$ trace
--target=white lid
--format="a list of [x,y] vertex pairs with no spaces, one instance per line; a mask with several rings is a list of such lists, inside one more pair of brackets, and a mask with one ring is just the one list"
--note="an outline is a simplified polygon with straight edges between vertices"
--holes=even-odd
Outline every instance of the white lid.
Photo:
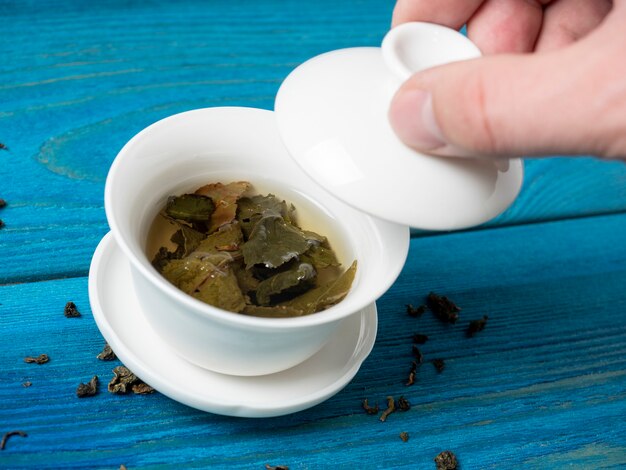
[[276,97],[275,108],[278,127],[288,151],[305,172],[334,196],[363,211],[383,219],[421,229],[447,230],[464,228],[480,224],[498,215],[512,203],[522,186],[523,169],[521,160],[512,160],[505,171],[490,161],[437,157],[420,153],[403,144],[393,132],[387,118],[390,102],[398,87],[414,72],[437,65],[480,56],[480,51],[469,39],[452,29],[428,23],[408,23],[392,29],[384,39],[381,48],[352,48],[333,51],[313,58],[299,66],[285,79]]

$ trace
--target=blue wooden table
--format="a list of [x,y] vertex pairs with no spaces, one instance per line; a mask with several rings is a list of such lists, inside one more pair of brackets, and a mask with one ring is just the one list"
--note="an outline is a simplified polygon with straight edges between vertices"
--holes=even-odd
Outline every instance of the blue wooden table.
[[[22,429],[28,437],[12,436],[0,454],[1,468],[137,468],[141,467],[264,468],[264,464],[287,465],[292,469],[343,468],[434,468],[433,457],[446,448],[456,453],[463,468],[624,468],[626,459],[626,166],[583,157],[528,161],[523,193],[511,209],[488,225],[459,233],[414,234],[408,261],[397,283],[378,301],[379,327],[376,345],[354,380],[342,392],[320,405],[294,415],[268,419],[228,418],[194,410],[160,395],[111,395],[104,386],[94,398],[76,399],[76,386],[97,374],[106,384],[116,363],[97,361],[103,342],[91,314],[87,294],[88,266],[97,243],[108,230],[103,207],[103,185],[109,167],[119,148],[140,129],[167,115],[195,108],[228,105],[270,108],[280,83],[297,64],[317,54],[342,47],[378,45],[389,26],[392,1],[193,1],[172,2],[0,0],[0,140],[9,150],[0,150],[0,197],[9,203],[0,216],[6,225],[0,231],[0,433]],[[430,290],[450,296],[463,308],[457,325],[443,325],[427,313],[417,320],[405,314],[405,303],[419,304]],[[404,386],[411,361],[411,335],[419,331],[431,337],[421,349],[426,359],[445,358],[447,367],[439,375],[427,361],[418,371],[416,384]],[[412,409],[393,414],[384,423],[360,409],[363,397],[383,405],[387,395],[407,397]],[[489,315],[487,328],[473,338],[464,337],[467,321]],[[51,362],[41,365],[23,363],[24,356],[48,353]],[[65,319],[63,306],[74,300],[83,317]],[[398,437],[402,431],[410,434],[406,444]]]

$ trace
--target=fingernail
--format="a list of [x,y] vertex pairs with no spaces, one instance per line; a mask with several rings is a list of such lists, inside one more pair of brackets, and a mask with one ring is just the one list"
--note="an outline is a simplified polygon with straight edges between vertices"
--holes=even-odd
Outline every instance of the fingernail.
[[392,127],[400,139],[406,144],[412,147],[425,150],[432,150],[440,147],[445,144],[442,133],[436,121],[433,109],[432,96],[429,92],[418,89],[399,90],[393,99],[390,108],[389,117]]

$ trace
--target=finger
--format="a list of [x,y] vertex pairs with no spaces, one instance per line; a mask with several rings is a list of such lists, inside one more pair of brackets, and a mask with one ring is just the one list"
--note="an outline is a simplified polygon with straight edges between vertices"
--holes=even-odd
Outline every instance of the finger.
[[615,63],[622,52],[611,47],[598,50],[598,43],[607,43],[604,38],[595,42],[583,41],[558,52],[527,55],[498,55],[437,67],[415,75],[403,85],[392,101],[389,117],[396,134],[408,145],[436,155],[455,156],[484,156],[507,157],[527,155],[569,154],[589,154],[611,156],[626,154],[626,121],[623,110],[626,105],[626,86],[622,78],[626,73],[625,62]]
[[481,50],[484,55],[507,52],[529,52],[533,50],[542,25],[543,9],[542,5],[535,1],[521,0],[487,0],[476,12],[469,22],[467,28],[468,36]]
[[610,12],[612,5],[611,0],[559,0],[547,6],[544,12],[543,26],[539,34],[535,48],[539,51],[547,51],[562,48],[580,39],[596,28]]
[[406,22],[415,21],[433,22],[456,29],[460,29],[480,6],[484,0],[439,0],[435,1],[429,0],[398,0],[394,9],[392,23],[392,27]]

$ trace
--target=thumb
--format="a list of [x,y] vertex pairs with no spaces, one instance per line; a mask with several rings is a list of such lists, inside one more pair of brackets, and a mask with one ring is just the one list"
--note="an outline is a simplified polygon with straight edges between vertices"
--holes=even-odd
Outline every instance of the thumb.
[[481,156],[510,157],[526,155],[571,154],[590,154],[608,156],[626,155],[626,146],[624,141],[626,93],[623,83],[626,67],[615,64],[618,57],[606,43],[601,47],[584,40],[559,51],[521,55],[497,55],[437,67],[416,74],[403,84],[392,101],[389,113],[390,122],[399,138],[411,147],[436,155],[453,156]]

